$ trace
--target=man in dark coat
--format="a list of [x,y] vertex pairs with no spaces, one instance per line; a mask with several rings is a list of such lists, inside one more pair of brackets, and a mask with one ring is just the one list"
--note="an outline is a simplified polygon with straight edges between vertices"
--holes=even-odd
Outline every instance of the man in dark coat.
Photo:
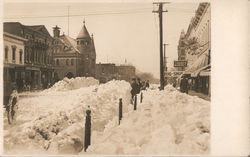
[[187,78],[183,77],[182,78],[180,84],[180,91],[183,93],[188,93],[188,82]]
[[133,77],[131,85],[132,89],[131,92],[132,100],[134,97],[136,93],[137,95],[138,88],[138,84],[136,83],[136,79],[134,78]]
[[146,88],[149,88],[149,80],[147,80],[146,83],[145,87],[146,85]]
[[142,84],[140,78],[137,78],[137,94],[139,94],[141,90],[142,86]]

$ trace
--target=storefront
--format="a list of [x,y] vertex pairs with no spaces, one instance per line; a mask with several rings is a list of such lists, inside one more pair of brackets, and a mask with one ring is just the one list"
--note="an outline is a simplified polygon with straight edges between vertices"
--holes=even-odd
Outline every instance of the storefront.
[[185,74],[190,74],[189,80],[191,78],[190,89],[203,94],[210,95],[210,76],[211,66],[209,63],[209,54],[208,50],[202,54],[184,73]]
[[26,86],[30,86],[31,89],[39,89],[40,87],[40,79],[39,79],[40,77],[39,76],[41,75],[40,68],[36,67],[27,66],[25,69],[25,78]]

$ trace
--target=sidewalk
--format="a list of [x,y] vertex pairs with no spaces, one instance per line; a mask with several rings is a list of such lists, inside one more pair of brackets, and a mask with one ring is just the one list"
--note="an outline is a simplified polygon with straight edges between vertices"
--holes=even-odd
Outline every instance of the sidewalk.
[[197,96],[205,100],[210,101],[211,101],[211,98],[209,96],[202,93],[199,93],[193,90],[189,90],[188,93],[188,94],[193,96]]

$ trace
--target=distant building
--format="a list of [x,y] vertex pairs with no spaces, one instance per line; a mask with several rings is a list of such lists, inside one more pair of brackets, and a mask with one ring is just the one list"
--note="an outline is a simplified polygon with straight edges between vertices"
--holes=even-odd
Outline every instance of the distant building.
[[20,79],[22,79],[26,85],[30,85],[32,89],[35,89],[46,88],[48,84],[52,82],[53,72],[53,53],[51,49],[51,47],[53,39],[48,32],[44,25],[36,25],[30,26],[24,25],[18,22],[7,22],[5,23],[4,24],[4,32],[7,33],[23,38],[27,39],[26,40],[24,44],[24,49],[23,53],[24,57],[24,66],[23,70],[24,72],[20,74]]
[[[186,41],[185,34],[184,30],[182,30],[179,41],[178,48],[178,61],[186,61],[186,51],[185,53],[186,49]],[[184,71],[186,67],[184,66],[180,66],[176,67],[178,71]]]
[[12,90],[12,83],[16,82],[21,83],[23,83],[23,79],[22,81],[21,78],[24,78],[25,74],[24,57],[24,49],[25,43],[27,40],[27,39],[20,37],[6,32],[5,31],[3,35],[4,47],[4,69],[3,73],[4,83],[4,104],[6,104],[8,100],[8,96],[11,94]]
[[56,26],[56,27],[53,28],[54,36],[53,50],[54,54],[55,71],[55,75],[56,79],[62,79],[65,77],[71,78],[80,76],[80,77],[84,76],[88,77],[90,76],[94,77],[95,75],[95,69],[96,55],[93,36],[92,34],[91,38],[86,28],[85,23],[84,24],[76,40],[64,34],[60,36],[60,28]]
[[100,83],[104,83],[113,79],[117,79],[117,68],[115,64],[109,63],[104,64],[98,63],[100,64],[96,64],[96,73],[95,78],[98,79]]
[[96,73],[95,77],[101,82],[99,83],[104,83],[113,79],[122,80],[128,81],[128,83],[131,79],[137,75],[135,74],[136,68],[134,66],[130,65],[116,65],[111,63],[107,63],[103,64],[99,63],[100,64],[96,64]]
[[130,65],[120,65],[118,66],[117,67],[117,75],[118,73],[117,79],[121,80],[125,80],[129,82],[130,81],[132,80],[130,79],[136,76],[136,68],[134,66]]

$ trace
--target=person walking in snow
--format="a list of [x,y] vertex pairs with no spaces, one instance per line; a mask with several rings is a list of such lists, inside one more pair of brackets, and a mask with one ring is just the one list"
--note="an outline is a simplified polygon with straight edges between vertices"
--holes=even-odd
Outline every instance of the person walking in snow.
[[17,88],[15,84],[13,87],[13,90],[10,96],[9,101],[9,102],[6,107],[8,122],[10,125],[15,119],[16,110],[18,109],[18,107],[17,103],[19,98]]
[[147,80],[146,83],[145,87],[146,85],[146,89],[149,88],[150,84],[149,86],[149,80]]
[[134,78],[132,79],[131,88],[132,86],[131,93],[132,99],[133,99],[137,91],[137,86],[136,79]]
[[140,90],[146,90],[146,82],[144,81],[142,81],[142,89]]
[[182,76],[182,78],[180,84],[180,91],[183,93],[187,93],[188,95],[188,81],[186,77]]
[[142,84],[140,78],[137,78],[137,94],[139,94],[142,88]]

